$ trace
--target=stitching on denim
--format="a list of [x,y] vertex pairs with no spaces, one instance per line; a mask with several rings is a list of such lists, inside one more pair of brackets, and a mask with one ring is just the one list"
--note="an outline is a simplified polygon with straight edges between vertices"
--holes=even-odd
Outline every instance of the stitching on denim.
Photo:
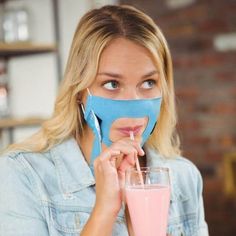
[[63,232],[68,233],[72,233],[72,234],[76,233],[80,233],[82,229],[82,227],[78,228],[70,228],[59,225],[56,219],[56,217],[54,211],[53,212],[52,208],[49,209],[50,213],[50,218],[55,228]]

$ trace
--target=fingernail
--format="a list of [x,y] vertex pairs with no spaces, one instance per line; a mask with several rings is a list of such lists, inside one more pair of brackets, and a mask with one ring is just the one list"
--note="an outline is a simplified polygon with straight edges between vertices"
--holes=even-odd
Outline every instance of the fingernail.
[[144,150],[142,148],[141,150],[141,155],[144,156],[145,154]]

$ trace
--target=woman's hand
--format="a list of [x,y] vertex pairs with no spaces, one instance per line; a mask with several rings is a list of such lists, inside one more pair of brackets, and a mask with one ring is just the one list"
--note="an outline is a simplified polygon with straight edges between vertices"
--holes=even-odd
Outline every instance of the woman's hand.
[[113,143],[110,147],[105,149],[96,159],[94,162],[94,167],[96,182],[96,201],[95,208],[100,209],[102,213],[113,214],[115,217],[119,211],[121,207],[122,201],[122,189],[124,185],[125,170],[130,167],[134,167],[137,155],[143,156],[144,152],[140,145],[137,141],[126,138]]

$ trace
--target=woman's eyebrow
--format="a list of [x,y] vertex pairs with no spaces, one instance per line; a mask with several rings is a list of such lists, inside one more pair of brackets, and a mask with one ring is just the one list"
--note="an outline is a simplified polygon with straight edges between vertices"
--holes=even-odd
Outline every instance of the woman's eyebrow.
[[96,75],[104,75],[115,78],[120,78],[124,77],[120,74],[115,73],[111,72],[101,72]]
[[[111,72],[101,72],[97,74],[99,75],[103,75],[115,78],[122,78],[124,77],[120,74]],[[155,70],[148,72],[149,73],[142,75],[144,76],[141,76],[142,79],[145,78],[152,76],[159,73],[158,72],[157,70],[156,70]]]
[[159,73],[158,72],[157,70],[154,70],[142,76],[142,78],[146,78],[152,76]]

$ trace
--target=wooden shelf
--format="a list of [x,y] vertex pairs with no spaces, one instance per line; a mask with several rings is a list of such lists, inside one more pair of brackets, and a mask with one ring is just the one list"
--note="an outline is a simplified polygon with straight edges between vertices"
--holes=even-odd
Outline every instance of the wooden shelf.
[[0,129],[6,129],[27,126],[34,126],[42,124],[46,119],[38,117],[31,117],[27,118],[8,118],[0,119]]
[[25,43],[18,42],[20,43],[8,43],[0,42],[0,57],[1,57],[22,56],[27,55],[43,53],[54,52],[56,51],[56,45],[50,44],[40,44],[24,42]]

